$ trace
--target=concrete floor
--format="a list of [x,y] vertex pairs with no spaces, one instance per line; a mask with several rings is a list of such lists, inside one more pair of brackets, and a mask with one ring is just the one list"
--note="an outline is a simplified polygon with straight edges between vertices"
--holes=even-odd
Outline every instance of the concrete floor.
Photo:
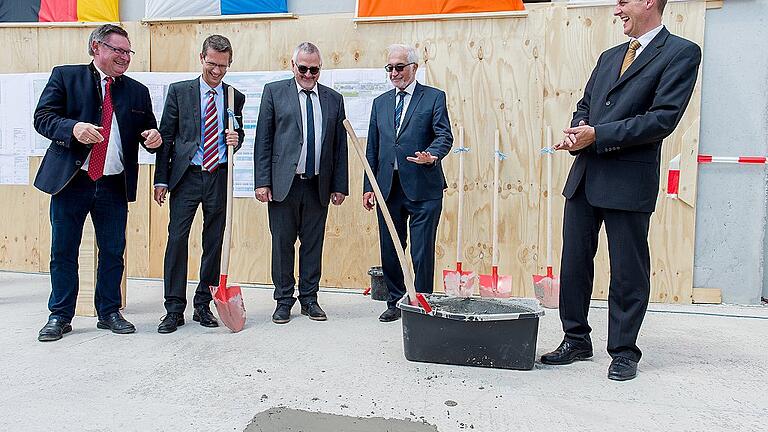
[[[0,389],[0,431],[244,431],[256,414],[278,407],[359,417],[378,417],[424,422],[440,431],[637,430],[693,431],[708,430],[768,431],[768,308],[727,306],[653,306],[646,318],[639,343],[644,352],[637,379],[620,384],[606,379],[610,359],[606,353],[606,304],[597,301],[591,313],[595,356],[593,360],[559,368],[537,364],[533,371],[516,371],[411,363],[403,357],[401,323],[379,324],[382,303],[349,293],[321,292],[320,300],[329,316],[328,322],[311,322],[294,308],[294,320],[281,327],[270,322],[273,303],[269,289],[249,288],[244,291],[250,321],[239,335],[223,329],[206,329],[191,321],[191,310],[187,312],[188,323],[174,334],[160,335],[155,330],[163,311],[161,281],[129,280],[127,317],[139,328],[137,334],[120,336],[95,328],[96,318],[74,318],[74,331],[56,343],[38,343],[35,336],[47,318],[48,276],[0,272]],[[557,314],[550,311],[540,321],[537,356],[555,347],[562,339]]]

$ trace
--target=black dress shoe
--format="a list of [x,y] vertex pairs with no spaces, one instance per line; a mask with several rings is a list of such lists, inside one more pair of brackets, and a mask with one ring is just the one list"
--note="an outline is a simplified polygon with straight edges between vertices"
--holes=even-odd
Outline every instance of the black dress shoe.
[[158,327],[158,333],[165,334],[175,332],[179,326],[185,325],[184,316],[182,313],[169,312],[163,317],[161,322]]
[[632,360],[625,357],[615,357],[610,364],[608,371],[608,378],[612,380],[621,381],[631,380],[637,376],[637,368],[638,362]]
[[277,324],[284,324],[290,322],[290,314],[292,306],[280,304],[278,304],[272,316],[272,321]]
[[38,340],[42,342],[55,341],[61,339],[65,333],[71,332],[72,328],[69,322],[64,322],[61,318],[55,317],[51,317],[46,324],[39,332]]
[[219,327],[218,321],[211,311],[209,305],[203,305],[195,308],[193,315],[193,321],[199,322],[201,326],[208,327]]
[[123,318],[120,312],[114,312],[104,317],[99,319],[97,323],[97,328],[110,330],[114,333],[119,334],[125,334],[134,333],[136,330],[133,324]]
[[379,317],[379,321],[384,322],[390,322],[395,321],[401,318],[401,312],[399,308],[393,307],[388,307],[388,309],[383,312]]
[[587,360],[593,356],[593,351],[591,347],[587,345],[577,345],[568,341],[563,341],[557,349],[551,352],[542,355],[541,360],[542,363],[550,365],[563,365],[570,364],[578,360]]
[[326,313],[322,309],[317,302],[313,302],[301,306],[301,314],[308,316],[311,320],[320,321],[326,321],[327,319]]

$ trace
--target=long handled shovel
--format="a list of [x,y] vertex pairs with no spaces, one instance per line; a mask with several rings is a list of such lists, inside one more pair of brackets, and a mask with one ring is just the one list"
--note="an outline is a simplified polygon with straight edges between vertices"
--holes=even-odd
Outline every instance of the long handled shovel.
[[420,293],[416,292],[413,278],[406,260],[404,251],[393,223],[391,215],[386,204],[382,193],[366,157],[363,149],[349,120],[345,119],[343,123],[347,132],[351,139],[353,145],[352,146],[357,154],[370,181],[378,204],[386,223],[387,228],[393,242],[402,270],[407,293],[410,304],[414,305],[419,304],[429,314],[433,312],[431,307],[424,296]]
[[457,233],[456,264],[456,270],[444,269],[443,273],[444,290],[447,295],[462,297],[470,297],[473,293],[478,280],[477,272],[463,270],[462,266],[463,254],[463,218],[464,196],[464,153],[470,150],[464,146],[464,127],[459,127],[459,146],[456,150],[459,155],[458,194]]
[[[233,164],[234,154],[232,146],[227,146],[227,194],[225,228],[222,248],[220,281],[218,286],[210,286],[210,288],[219,317],[227,328],[234,332],[240,332],[243,328],[247,319],[240,286],[227,286],[232,226],[233,182]],[[234,130],[234,87],[228,86],[228,130]]]
[[542,154],[546,154],[547,184],[547,275],[533,275],[534,291],[536,298],[541,302],[544,307],[551,308],[558,308],[559,302],[559,288],[560,282],[558,277],[554,276],[553,271],[552,243],[552,159],[554,151],[552,148],[552,138],[551,127],[548,126],[546,130],[546,147],[542,150]]
[[484,297],[500,297],[504,298],[511,297],[512,287],[512,280],[511,276],[498,274],[498,261],[499,257],[498,244],[498,212],[499,180],[500,162],[503,156],[500,150],[500,133],[498,129],[495,131],[494,174],[492,209],[493,216],[492,239],[492,273],[489,275],[480,275],[480,295]]

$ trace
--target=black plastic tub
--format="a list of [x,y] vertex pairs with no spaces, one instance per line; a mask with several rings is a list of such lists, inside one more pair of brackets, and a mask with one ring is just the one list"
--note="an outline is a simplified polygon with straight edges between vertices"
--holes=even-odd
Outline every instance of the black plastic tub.
[[421,307],[408,304],[406,295],[398,304],[402,312],[402,321],[405,357],[411,361],[508,369],[531,370],[535,362],[539,317],[544,315],[544,310],[535,299],[462,298],[439,295],[426,295],[427,300],[433,308],[435,315],[428,315]]

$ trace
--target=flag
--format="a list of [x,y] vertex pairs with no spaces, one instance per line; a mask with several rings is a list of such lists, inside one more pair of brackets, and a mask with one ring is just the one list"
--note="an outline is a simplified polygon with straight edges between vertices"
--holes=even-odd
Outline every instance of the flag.
[[2,0],[0,4],[0,22],[119,22],[119,0],[16,0],[12,1]]
[[522,0],[415,0],[358,0],[357,10],[359,18],[368,17],[400,16],[417,15],[450,14],[476,13],[510,11],[520,11],[525,10]]
[[146,0],[145,9],[145,19],[202,16],[213,16],[247,14],[274,13],[287,13],[287,0],[187,0],[183,1],[173,0]]

